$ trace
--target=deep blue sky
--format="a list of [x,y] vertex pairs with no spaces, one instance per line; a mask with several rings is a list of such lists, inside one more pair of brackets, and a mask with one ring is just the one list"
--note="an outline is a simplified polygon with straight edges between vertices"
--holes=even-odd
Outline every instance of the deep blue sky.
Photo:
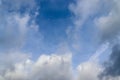
[[66,30],[72,23],[71,16],[72,18],[72,13],[69,9],[69,7],[68,7],[71,2],[73,2],[73,0],[66,0],[68,1],[62,0],[40,0],[39,5],[40,5],[39,14],[37,17],[37,23],[38,23],[40,27],[39,26],[40,31],[44,36],[44,41],[46,46],[50,46],[53,47],[59,44],[59,42],[63,41],[67,39]]

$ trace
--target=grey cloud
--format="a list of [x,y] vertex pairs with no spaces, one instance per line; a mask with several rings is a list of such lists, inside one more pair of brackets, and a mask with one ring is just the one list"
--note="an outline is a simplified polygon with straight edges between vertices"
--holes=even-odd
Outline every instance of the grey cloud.
[[113,38],[117,38],[118,35],[119,37],[120,32],[119,34],[120,28],[119,24],[120,26],[120,21],[119,23],[120,19],[120,14],[119,16],[120,12],[120,1],[116,0],[111,0],[109,1],[107,0],[106,5],[108,5],[112,6],[107,15],[106,17],[105,15],[95,20],[96,23],[99,29],[101,30],[102,34],[102,39],[105,40],[110,40],[108,41],[115,39]]
[[118,44],[117,44],[112,48],[112,52],[108,61],[108,62],[105,63],[105,68],[103,72],[102,72],[100,76],[103,78],[106,77],[110,78],[108,77],[114,77],[112,78],[120,76],[120,63],[119,65],[120,57],[120,45]]
[[120,33],[119,34],[120,28],[120,21],[119,23],[120,19],[120,1],[118,0],[109,0],[109,1],[107,0],[107,3],[105,4],[109,4],[111,7],[110,11],[109,12],[106,16],[103,16],[95,20],[96,23],[99,29],[101,30],[102,34],[102,41],[106,41],[106,40],[110,42],[112,48],[111,52],[112,51],[109,59],[106,63],[105,68],[103,72],[100,76],[102,76],[103,79],[108,80],[119,80],[119,78],[118,78],[120,75],[120,71],[119,67],[120,67],[119,63],[120,57],[120,48],[119,39],[120,41],[119,37]]

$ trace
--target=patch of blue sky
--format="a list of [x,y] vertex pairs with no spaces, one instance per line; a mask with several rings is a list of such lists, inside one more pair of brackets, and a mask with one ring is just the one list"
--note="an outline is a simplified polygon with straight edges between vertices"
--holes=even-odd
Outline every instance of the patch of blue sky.
[[[39,32],[41,33],[37,33],[33,34],[33,32],[29,32],[32,33],[27,36],[33,35],[31,37],[27,37],[29,38],[25,41],[27,42],[23,49],[27,52],[27,51],[29,52],[36,53],[32,56],[38,56],[45,53],[46,54],[50,54],[54,53],[60,44],[60,43],[65,41],[66,43],[67,41],[66,29],[72,24],[71,17],[72,15],[68,8],[69,4],[72,0],[65,1],[63,0],[41,0],[37,3],[41,6],[38,7],[40,7],[39,14],[36,19],[36,21],[39,26]],[[37,36],[38,35],[40,35],[38,34],[42,35],[42,37],[42,39],[40,38],[41,36]]]
[[39,15],[37,16],[37,20],[36,20],[39,26],[40,31],[42,34],[43,36],[44,34],[44,45],[45,43],[46,47],[51,46],[49,47],[50,49],[53,45],[54,49],[56,46],[57,45],[62,41],[66,40],[67,37],[66,32],[67,27],[72,24],[71,17],[72,16],[71,13],[68,8],[69,4],[72,0],[65,1],[63,0],[49,0],[51,1],[47,0],[41,0],[40,3],[41,3],[40,6]]
[[101,45],[99,44],[100,38],[99,31],[94,24],[93,19],[91,18],[89,18],[81,28],[78,34],[79,34],[80,39],[79,40],[80,50],[78,51],[73,50],[74,53],[77,53],[72,56],[74,56],[73,59],[74,63],[75,61],[74,65],[76,66],[80,63],[84,61],[86,61],[94,54],[97,49],[98,45],[99,46]]
[[71,13],[69,9],[68,8],[69,4],[74,0],[40,0],[40,5],[39,3],[40,7],[40,16],[44,18],[45,19],[55,20],[59,19],[63,19],[67,18],[71,16]]

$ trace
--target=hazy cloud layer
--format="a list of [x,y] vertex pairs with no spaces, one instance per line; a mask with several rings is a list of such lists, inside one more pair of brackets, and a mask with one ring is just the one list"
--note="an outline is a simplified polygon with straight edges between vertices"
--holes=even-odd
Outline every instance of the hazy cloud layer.
[[[25,0],[13,0],[9,1],[5,0],[1,0],[0,9],[0,33],[1,31],[0,38],[0,48],[1,48],[0,50],[4,51],[8,51],[12,49],[20,49],[25,44],[26,36],[29,34],[27,33],[31,31],[35,33],[35,30],[37,33],[36,28],[37,30],[37,24],[36,26],[34,18],[37,15],[30,16],[29,10],[28,12],[26,9],[25,13],[21,13],[20,10],[17,9],[20,8],[24,5],[29,5],[28,7],[32,9],[35,6],[30,5],[35,3],[34,0],[30,0],[29,2]],[[9,9],[13,9],[13,8],[15,9],[10,11]],[[20,5],[17,5],[18,4]],[[9,8],[6,8],[7,7]]]
[[66,32],[67,32],[69,39],[71,39],[72,49],[73,47],[76,51],[80,51],[81,47],[80,43],[81,37],[81,36],[80,32],[82,28],[84,25],[84,24],[88,24],[86,22],[90,17],[94,15],[99,11],[100,5],[100,0],[76,0],[76,2],[75,3],[71,3],[69,6],[70,11],[73,13],[73,18],[72,16],[73,24],[73,25],[69,27],[68,28]]

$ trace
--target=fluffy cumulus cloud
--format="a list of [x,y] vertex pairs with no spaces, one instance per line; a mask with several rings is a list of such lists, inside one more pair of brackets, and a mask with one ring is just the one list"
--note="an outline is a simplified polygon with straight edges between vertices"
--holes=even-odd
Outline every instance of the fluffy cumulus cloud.
[[3,74],[2,72],[0,78],[4,80],[4,79],[7,80],[34,80],[32,79],[37,80],[72,80],[73,77],[72,76],[71,55],[41,55],[38,59],[37,61],[32,61],[31,59],[27,58],[27,57],[23,60],[13,64],[13,69],[7,68],[7,69]]
[[100,76],[98,75],[102,72],[102,68],[98,63],[98,62],[87,61],[85,62],[80,64],[77,69],[78,69],[78,75],[77,80],[99,80],[98,76]]

